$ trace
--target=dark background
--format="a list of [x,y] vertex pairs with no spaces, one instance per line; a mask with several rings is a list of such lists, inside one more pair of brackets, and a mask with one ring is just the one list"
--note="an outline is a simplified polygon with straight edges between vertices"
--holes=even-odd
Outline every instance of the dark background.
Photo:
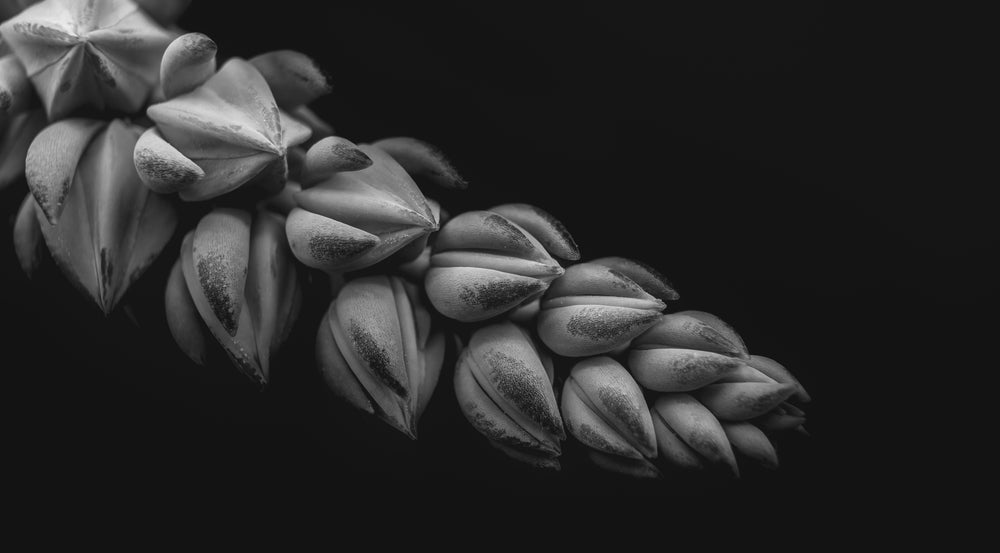
[[[279,10],[253,11],[244,3],[195,1],[180,25],[215,38],[223,59],[287,47],[309,53],[329,74],[335,90],[312,107],[356,143],[394,135],[419,136],[444,150],[472,185],[466,193],[428,191],[454,212],[512,201],[534,202],[563,220],[588,258],[617,254],[644,260],[668,275],[682,295],[672,309],[702,309],[719,315],[737,327],[753,352],[775,357],[798,375],[814,397],[807,410],[812,438],[778,440],[784,467],[776,474],[751,473],[741,483],[700,488],[611,477],[590,468],[571,444],[559,475],[523,471],[496,454],[462,419],[445,378],[422,422],[418,443],[331,404],[313,373],[311,341],[324,305],[308,305],[267,392],[257,394],[230,367],[197,368],[175,348],[162,321],[162,286],[176,252],[176,242],[130,295],[145,328],[137,331],[120,312],[106,320],[63,285],[28,283],[16,266],[8,227],[3,231],[0,306],[4,319],[5,456],[26,496],[43,503],[64,495],[112,497],[127,505],[176,500],[186,504],[277,498],[278,504],[383,497],[482,497],[511,493],[680,497],[741,511],[768,502],[792,511],[844,496],[865,506],[938,487],[927,478],[956,436],[939,433],[953,388],[983,369],[965,363],[961,353],[987,344],[981,314],[997,279],[988,269],[998,249],[992,205],[975,197],[989,182],[981,172],[988,147],[974,132],[985,125],[985,42],[974,17],[932,12],[853,9],[821,2],[679,2],[651,11],[646,2],[580,3],[568,8],[510,1],[488,7],[466,2],[367,3],[282,0]],[[3,192],[3,213],[14,215],[24,187]],[[923,396],[909,387],[916,382],[940,383],[935,394]]]

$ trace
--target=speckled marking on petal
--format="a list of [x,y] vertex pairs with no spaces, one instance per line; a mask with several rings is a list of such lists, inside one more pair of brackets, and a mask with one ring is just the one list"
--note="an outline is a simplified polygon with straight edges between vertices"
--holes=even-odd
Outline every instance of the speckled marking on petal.
[[361,239],[355,239],[333,234],[314,234],[309,239],[308,245],[310,254],[313,258],[321,262],[334,262],[346,260],[357,256],[374,247],[378,242],[377,237],[369,240]]
[[569,232],[562,222],[546,211],[536,206],[528,204],[529,208],[555,230],[562,240],[573,252],[578,252],[579,248]]
[[783,400],[782,395],[786,395],[787,390],[780,387],[776,387],[770,391],[760,394],[741,393],[735,399],[736,403],[742,408],[755,413],[762,413],[771,410],[775,405]]
[[157,181],[170,183],[175,186],[186,187],[200,179],[201,175],[183,164],[156,154],[152,149],[142,149],[135,152],[135,161],[139,169],[144,173]]
[[12,103],[12,98],[10,93],[6,89],[2,89],[0,92],[0,110],[7,111],[11,107]]
[[352,319],[349,325],[349,331],[354,349],[361,359],[368,364],[370,369],[377,379],[402,398],[408,398],[408,391],[405,385],[397,379],[392,370],[392,363],[390,354],[371,334],[368,330]]
[[514,404],[519,411],[551,433],[558,435],[562,432],[561,422],[550,408],[544,391],[551,386],[544,374],[538,374],[533,371],[521,360],[495,349],[490,349],[482,355],[489,367],[490,379],[502,395]]
[[647,272],[664,287],[667,289],[666,299],[675,300],[680,297],[672,283],[668,280],[666,276],[653,267],[639,260],[629,259],[629,261]]
[[468,305],[474,305],[486,310],[494,310],[521,301],[540,291],[544,285],[541,281],[531,281],[511,280],[505,281],[477,282],[470,285],[463,286],[459,294],[460,299]]
[[669,371],[677,382],[687,384],[702,382],[706,373],[716,373],[736,368],[740,363],[737,359],[688,353],[675,359],[669,366]]
[[114,265],[111,259],[107,248],[101,248],[99,255],[99,271],[102,291],[101,298],[108,298],[109,294],[109,290],[108,289],[113,279]]
[[341,143],[336,143],[330,150],[332,155],[342,160],[341,162],[345,167],[362,169],[371,166],[373,162],[371,158],[358,148]]
[[439,162],[439,168],[432,169],[429,167],[425,169],[432,173],[443,176],[450,179],[460,186],[467,186],[467,182],[461,177],[456,169],[442,151],[437,147],[426,142],[420,141],[431,156]]
[[608,272],[615,278],[610,282],[614,287],[628,291],[635,292],[641,292],[642,288],[624,274],[617,270],[608,268]]
[[726,337],[711,327],[705,324],[697,324],[696,334],[707,342],[718,346],[728,352],[736,353],[740,353],[741,349]]
[[481,433],[488,438],[506,445],[515,446],[530,449],[534,449],[535,444],[521,438],[516,435],[505,432],[503,428],[494,420],[481,410],[472,402],[466,402],[466,411],[469,415],[471,424]]
[[607,440],[603,435],[590,425],[582,424],[578,428],[578,436],[580,441],[591,447],[610,453],[625,456],[630,456],[631,452],[624,448]]
[[[312,90],[317,90],[322,93],[329,93],[332,89],[329,76],[310,58],[307,68],[301,68],[293,64],[286,66],[289,75],[296,79],[305,87]],[[320,76],[319,81],[315,78],[316,74]]]
[[723,449],[715,438],[714,434],[701,430],[696,430],[687,434],[685,442],[699,454],[714,461],[723,454]]
[[232,283],[229,277],[230,273],[229,269],[230,263],[229,257],[220,252],[211,252],[199,258],[197,266],[200,285],[213,312],[230,336],[236,336],[240,307],[236,302],[236,298],[230,294]]
[[244,357],[245,352],[241,350],[242,355],[237,355],[225,347],[227,355],[233,363],[237,366],[238,370],[250,379],[257,385],[262,388],[266,386],[267,382],[263,375],[255,365],[251,363]]
[[532,245],[530,241],[522,231],[505,218],[497,214],[490,214],[485,219],[485,224],[492,230],[500,234],[510,242],[520,248],[531,249]]
[[575,336],[581,336],[594,341],[607,341],[615,339],[638,327],[650,324],[660,317],[659,313],[647,313],[638,317],[633,313],[629,313],[597,307],[587,307],[571,317],[566,327],[568,332]]
[[14,31],[20,34],[28,35],[55,42],[69,44],[80,40],[76,37],[62,31],[34,22],[15,22],[13,26]]
[[[63,204],[73,183],[76,174],[70,176],[64,181],[53,188],[58,192],[58,196],[52,197],[46,193],[35,188],[31,188],[30,190],[37,203],[51,223],[55,225],[55,219],[48,216]],[[28,182],[38,181],[44,179],[46,175],[42,172],[41,176],[38,172],[32,170],[31,164],[26,165],[26,178]]]
[[598,397],[601,402],[615,418],[625,424],[630,434],[637,439],[645,437],[645,431],[639,414],[641,407],[637,405],[633,397],[617,386],[604,386],[598,389]]
[[[179,113],[177,117],[191,127],[205,129],[222,136],[234,134],[245,135],[252,134],[252,131],[248,131],[243,125],[235,123],[223,124],[216,123],[208,119],[196,116],[186,113]],[[268,129],[267,131],[261,133],[267,140],[270,146],[267,150],[260,150],[256,145],[253,149],[276,156],[284,155],[284,150],[283,146],[274,143],[268,130],[274,128],[273,121],[266,121],[261,130]],[[268,120],[266,112],[261,115],[263,119]],[[219,139],[225,142],[232,143],[231,140]],[[277,117],[276,107],[274,118]]]
[[88,55],[92,62],[94,69],[96,75],[104,85],[110,88],[116,88],[117,84],[114,76],[108,66],[108,60],[101,55],[88,50]]
[[199,33],[186,35],[183,46],[193,60],[198,60],[207,59],[213,56],[217,53],[217,45],[209,36]]

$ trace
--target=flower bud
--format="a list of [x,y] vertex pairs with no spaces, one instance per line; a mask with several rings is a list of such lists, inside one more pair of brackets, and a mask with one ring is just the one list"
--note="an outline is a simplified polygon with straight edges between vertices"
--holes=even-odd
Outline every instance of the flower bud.
[[377,275],[358,278],[345,284],[331,304],[318,330],[316,354],[325,382],[337,396],[352,406],[376,415],[411,438],[416,439],[418,422],[435,389],[443,362],[445,341],[443,332],[432,332],[430,314],[420,302],[416,286],[394,276]]
[[459,215],[450,220],[436,237],[431,258],[431,269],[427,272],[425,283],[427,293],[434,307],[445,316],[465,322],[485,320],[509,311],[538,297],[548,288],[549,283],[564,273],[563,268],[549,254],[535,236],[503,215],[487,211],[471,211]]
[[734,451],[756,464],[765,468],[776,469],[779,464],[778,456],[773,445],[764,432],[756,426],[748,422],[725,422],[721,424]]
[[[204,362],[207,336],[213,336],[240,371],[262,388],[269,382],[272,357],[286,339],[298,315],[302,291],[297,267],[287,245],[282,216],[266,211],[250,212],[238,209],[218,208],[205,215],[185,237],[167,289],[165,300],[171,332],[181,348],[196,362]],[[207,329],[207,333],[195,333],[194,328]]]
[[712,469],[719,470],[735,477],[739,477],[739,469],[729,440],[720,422],[708,409],[689,394],[679,393],[661,395],[655,402],[651,411],[660,456],[668,465],[684,469],[693,469],[697,470]]
[[538,320],[538,333],[543,342],[557,354],[572,357],[582,357],[610,352],[623,347],[658,321],[665,304],[645,291],[636,283],[619,271],[591,263],[581,263],[567,269],[565,275],[555,281],[542,299],[541,310]]
[[[375,146],[367,145],[354,146],[346,141],[332,137],[319,141],[309,150],[303,176],[305,182],[320,182],[294,195],[299,206],[288,215],[287,230],[292,249],[298,259],[308,266],[332,273],[354,271],[370,266],[402,250],[406,251],[410,260],[420,255],[430,234],[438,229],[438,215],[403,168],[390,156]],[[363,168],[363,159],[370,159],[371,165]]]
[[560,441],[566,438],[552,385],[553,373],[551,363],[546,361],[525,330],[508,321],[481,328],[473,334],[468,345],[461,353],[455,371],[454,382],[457,399],[462,412],[475,429],[492,441],[504,446],[512,457],[539,466],[555,467],[561,451]]
[[732,327],[715,315],[700,311],[683,311],[662,316],[659,322],[633,341],[628,354],[628,367],[637,382],[648,389],[661,392],[690,392],[722,421],[742,421],[767,417],[764,427],[791,425],[797,420],[801,424],[803,413],[795,407],[797,414],[789,416],[770,413],[792,397],[809,400],[805,390],[784,367],[769,358],[750,355],[744,342]]
[[625,368],[609,357],[586,358],[575,365],[564,385],[561,400],[562,415],[568,432],[589,447],[614,455],[638,460],[656,457],[656,441],[650,413],[640,388]]

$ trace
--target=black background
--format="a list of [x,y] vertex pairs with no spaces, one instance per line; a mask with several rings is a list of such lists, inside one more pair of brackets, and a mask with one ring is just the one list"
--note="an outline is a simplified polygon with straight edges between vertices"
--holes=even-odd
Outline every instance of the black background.
[[[527,472],[499,457],[462,419],[445,378],[422,423],[417,443],[332,404],[314,375],[311,345],[322,301],[308,306],[266,392],[257,394],[229,367],[196,368],[175,348],[162,320],[162,287],[177,250],[176,241],[129,297],[145,326],[137,331],[120,312],[106,320],[58,280],[29,283],[17,268],[8,227],[3,230],[0,305],[4,319],[5,456],[24,495],[43,504],[65,497],[112,497],[124,504],[230,504],[272,497],[271,506],[386,497],[489,497],[511,493],[679,497],[740,511],[768,502],[792,511],[844,496],[865,505],[932,488],[925,463],[949,456],[937,396],[916,396],[909,383],[938,382],[942,396],[980,370],[961,361],[959,353],[987,342],[979,319],[996,280],[988,268],[997,248],[993,205],[975,197],[990,182],[980,173],[988,144],[973,137],[984,124],[985,40],[971,18],[933,12],[848,9],[816,1],[675,3],[652,11],[645,2],[577,3],[571,8],[510,1],[488,7],[466,2],[394,3],[284,1],[266,10],[249,9],[245,3],[195,1],[180,25],[215,38],[222,59],[287,47],[308,53],[329,73],[335,91],[312,106],[343,136],[359,142],[395,135],[418,136],[444,149],[472,185],[466,193],[428,191],[454,212],[510,201],[534,202],[563,220],[588,258],[617,254],[644,260],[668,275],[682,295],[672,309],[700,309],[718,314],[738,328],[752,351],[776,358],[798,375],[814,397],[808,410],[811,439],[785,438],[777,442],[784,466],[777,474],[750,473],[741,483],[700,488],[611,477],[589,467],[570,443],[560,475]],[[24,189],[23,183],[2,194],[4,214],[14,215]]]

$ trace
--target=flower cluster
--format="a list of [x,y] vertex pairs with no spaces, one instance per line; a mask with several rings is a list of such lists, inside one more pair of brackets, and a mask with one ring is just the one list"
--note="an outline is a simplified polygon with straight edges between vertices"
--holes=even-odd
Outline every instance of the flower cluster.
[[392,137],[361,144],[340,136],[309,105],[332,90],[325,74],[305,53],[283,50],[220,60],[218,45],[206,34],[183,31],[175,25],[190,0],[44,0],[3,3],[0,40],[0,187],[24,181],[27,191],[15,222],[14,240],[19,261],[28,275],[56,268],[106,315],[117,310],[131,287],[177,236],[181,244],[163,293],[167,325],[177,346],[197,364],[215,364],[217,351],[257,386],[265,388],[276,370],[275,356],[295,330],[301,306],[312,299],[306,280],[329,279],[334,295],[318,328],[312,329],[319,379],[336,398],[414,438],[442,374],[450,374],[459,408],[473,428],[510,457],[537,467],[559,468],[563,443],[572,436],[597,466],[639,476],[655,476],[667,469],[699,469],[738,476],[741,461],[777,467],[773,432],[803,427],[806,391],[785,368],[769,358],[751,355],[734,329],[713,315],[696,311],[666,312],[679,295],[660,273],[634,260],[614,256],[585,261],[570,233],[556,218],[533,204],[512,203],[450,216],[421,186],[465,190],[468,183],[436,147],[411,137]]

